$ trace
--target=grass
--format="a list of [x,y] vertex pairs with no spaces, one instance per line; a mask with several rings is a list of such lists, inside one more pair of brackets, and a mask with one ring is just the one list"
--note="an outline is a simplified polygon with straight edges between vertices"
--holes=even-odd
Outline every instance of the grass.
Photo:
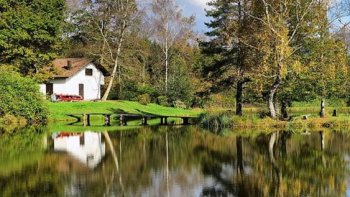
[[[209,111],[206,118],[208,122],[201,125],[205,128],[210,127],[214,124],[214,127],[227,128],[233,128],[234,130],[245,129],[263,130],[276,128],[279,129],[298,129],[300,130],[314,128],[334,128],[341,129],[350,128],[350,108],[345,106],[344,102],[334,102],[326,107],[327,118],[318,118],[319,108],[319,104],[317,101],[309,103],[293,103],[293,107],[288,108],[289,115],[293,116],[292,121],[281,121],[272,119],[267,117],[261,119],[260,115],[267,113],[267,110],[261,107],[245,107],[243,110],[245,116],[239,117],[234,115],[234,111],[230,111],[227,115],[222,115],[223,112],[228,110],[213,109],[199,110],[201,109],[189,110],[162,106],[154,104],[143,105],[137,102],[129,101],[106,101],[104,102],[69,102],[49,103],[50,114],[49,119],[54,122],[67,121],[74,121],[75,119],[67,116],[66,114],[101,113],[112,113],[118,111],[135,114],[145,113],[150,114],[168,116],[182,116],[193,117],[198,116],[204,111]],[[140,120],[128,121],[128,127],[117,126],[118,120],[113,119],[111,128],[102,126],[104,121],[102,116],[92,116],[92,126],[88,129],[102,131],[110,131],[140,128]],[[84,131],[87,129],[79,123],[72,125],[68,125],[61,123],[51,125],[53,131],[71,130],[72,131]],[[148,122],[151,126],[159,124],[159,120],[155,119]],[[334,117],[331,116],[334,109],[336,109],[338,116]],[[311,115],[307,120],[302,120],[302,115]],[[176,118],[168,121],[179,121]]]
[[137,102],[129,101],[107,101],[103,102],[67,102],[49,103],[50,116],[49,117],[50,120],[56,121],[73,120],[65,114],[72,114],[95,113],[112,113],[117,111],[121,111],[126,113],[139,114],[144,113],[157,115],[172,116],[179,116],[194,117],[198,116],[201,112],[200,110],[189,110],[177,108],[167,107],[162,106],[154,104],[143,105]]
[[[300,104],[295,107],[290,107],[288,110],[290,116],[292,116],[292,119],[288,121],[284,121],[272,119],[266,116],[268,111],[264,108],[260,107],[245,107],[243,110],[243,116],[238,116],[234,115],[234,111],[221,110],[215,109],[216,110],[207,111],[208,113],[200,116],[201,121],[200,121],[203,128],[209,128],[214,130],[218,130],[228,128],[231,130],[260,130],[274,129],[291,130],[305,130],[323,128],[341,129],[348,130],[350,129],[350,108],[343,105],[334,105],[326,108],[326,118],[319,118],[320,106],[315,106],[316,102],[312,105],[304,105]],[[332,116],[334,108],[337,110],[337,117]],[[304,120],[302,115],[308,115],[308,119]]]

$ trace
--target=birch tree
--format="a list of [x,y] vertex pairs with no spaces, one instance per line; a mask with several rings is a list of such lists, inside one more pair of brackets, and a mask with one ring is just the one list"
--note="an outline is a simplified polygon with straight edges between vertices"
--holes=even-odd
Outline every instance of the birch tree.
[[194,17],[184,17],[181,10],[177,5],[175,0],[153,0],[150,7],[152,11],[149,16],[150,20],[151,33],[152,37],[161,47],[164,57],[165,79],[164,78],[165,85],[165,89],[166,93],[168,89],[169,68],[170,60],[170,52],[176,41],[181,40],[187,40],[192,33],[192,28],[194,20]]
[[[348,80],[348,70],[346,54],[346,43],[335,39],[331,29],[332,21],[340,16],[338,11],[334,9],[338,9],[327,1],[319,1],[317,4],[317,12],[314,21],[314,30],[317,37],[307,39],[309,48],[311,49],[311,53],[305,55],[308,61],[308,65],[309,77],[314,85],[316,94],[321,98],[320,118],[325,116],[325,100],[332,97],[346,95],[346,87]],[[328,18],[329,9],[333,10],[334,15]],[[340,15],[345,16],[345,11]],[[338,14],[334,13],[338,12]]]
[[120,58],[122,54],[124,41],[129,28],[133,23],[136,15],[137,7],[135,0],[84,0],[81,4],[81,9],[75,13],[75,17],[71,20],[78,24],[79,28],[76,33],[85,41],[89,43],[89,51],[90,55],[98,58],[101,65],[107,66],[111,65],[111,76],[104,94],[101,100],[103,101],[107,100],[116,78],[120,85],[122,72],[120,62]]
[[259,74],[264,83],[268,82],[267,97],[267,102],[270,115],[273,119],[277,117],[275,105],[275,97],[277,92],[285,80],[288,73],[290,72],[297,71],[300,64],[295,56],[295,54],[300,48],[296,40],[298,33],[304,25],[308,22],[306,19],[311,19],[307,15],[313,12],[316,0],[294,1],[296,0],[282,0],[278,1],[270,0],[259,0],[256,6],[257,13],[250,16],[261,22],[262,30],[258,38],[261,43],[257,46],[263,55],[260,68],[261,74]]
[[[103,32],[104,26],[98,26],[102,37],[105,44],[109,52],[110,56],[114,61],[113,72],[112,70],[111,78],[108,84],[106,91],[102,97],[102,101],[108,100],[107,99],[111,89],[118,70],[118,82],[121,83],[121,67],[119,64],[119,58],[121,54],[123,42],[124,42],[124,37],[132,17],[136,10],[136,5],[134,0],[118,0],[113,2],[112,7],[116,6],[115,7],[115,13],[112,13],[112,17],[110,18],[112,27],[116,27],[111,29],[115,30],[120,29],[116,36],[116,40],[112,38],[113,39],[108,39],[108,33],[106,34]],[[117,52],[113,53],[112,45],[117,43],[116,51]],[[111,32],[112,36],[115,32]],[[112,5],[107,5],[110,6]]]

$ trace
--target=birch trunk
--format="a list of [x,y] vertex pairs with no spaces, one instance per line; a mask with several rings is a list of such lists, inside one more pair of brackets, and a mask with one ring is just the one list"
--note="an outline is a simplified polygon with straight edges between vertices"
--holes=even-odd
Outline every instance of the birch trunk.
[[325,99],[323,99],[321,100],[320,111],[320,116],[321,118],[325,117]]
[[[106,91],[103,96],[101,100],[104,101],[106,101],[110,93],[111,89],[113,85],[114,80],[117,73],[117,69],[119,66],[120,67],[118,63],[119,63],[119,58],[121,51],[122,44],[124,39],[124,36],[126,28],[126,22],[124,19],[122,28],[121,33],[118,44],[116,57],[115,58],[114,65],[111,77],[107,88]],[[120,73],[117,74],[119,74],[119,79],[120,77]],[[119,72],[120,72],[120,68],[119,68]]]
[[168,38],[168,31],[169,25],[167,22],[166,26],[166,30],[165,34],[166,32],[165,47],[165,89],[167,93],[168,87],[168,57],[169,49],[168,45],[169,47]]
[[281,83],[281,77],[278,75],[276,78],[274,83],[269,91],[268,100],[268,105],[270,116],[270,117],[275,119],[277,116],[275,107],[274,102],[275,95],[277,90],[279,87]]
[[274,179],[274,184],[276,184],[274,188],[273,193],[271,196],[279,196],[280,192],[280,185],[282,178],[282,176],[279,169],[278,165],[274,156],[274,147],[277,142],[278,138],[277,133],[275,132],[271,134],[269,141],[269,149],[268,147],[269,157],[273,167],[274,172],[273,181]]

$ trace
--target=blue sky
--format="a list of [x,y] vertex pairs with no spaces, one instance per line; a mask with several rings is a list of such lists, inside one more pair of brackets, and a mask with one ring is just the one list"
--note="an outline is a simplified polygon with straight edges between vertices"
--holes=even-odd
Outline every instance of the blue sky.
[[206,30],[207,29],[204,23],[208,21],[208,19],[205,15],[205,11],[204,9],[209,7],[205,4],[211,0],[177,0],[178,5],[182,8],[184,15],[188,16],[193,15],[197,18],[196,19],[195,30],[200,33],[204,33]]

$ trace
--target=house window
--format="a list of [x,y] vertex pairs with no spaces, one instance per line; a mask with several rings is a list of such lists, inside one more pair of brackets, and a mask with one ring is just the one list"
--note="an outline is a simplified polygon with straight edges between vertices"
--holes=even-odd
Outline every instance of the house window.
[[85,69],[85,72],[86,76],[92,76],[93,74],[93,69]]

